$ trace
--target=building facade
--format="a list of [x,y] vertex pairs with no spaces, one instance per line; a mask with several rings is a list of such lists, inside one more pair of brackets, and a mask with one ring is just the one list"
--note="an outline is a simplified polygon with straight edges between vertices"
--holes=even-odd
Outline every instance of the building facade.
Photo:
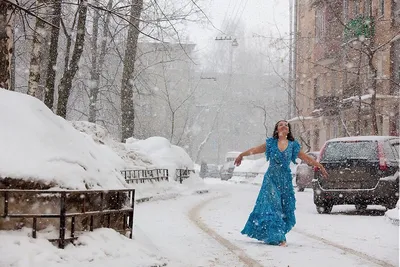
[[296,95],[295,99],[296,117],[290,119],[296,133],[306,150],[319,150],[326,140],[337,137],[360,135],[399,135],[400,67],[400,34],[399,3],[391,0],[297,0],[296,63]]

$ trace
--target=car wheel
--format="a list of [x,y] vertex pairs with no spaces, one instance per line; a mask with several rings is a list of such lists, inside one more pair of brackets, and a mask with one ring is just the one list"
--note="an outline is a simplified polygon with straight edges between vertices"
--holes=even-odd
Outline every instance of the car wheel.
[[298,192],[302,192],[306,189],[300,187],[298,188]]
[[355,204],[355,207],[357,211],[365,211],[367,209],[367,205],[365,204]]
[[323,204],[319,205],[316,205],[317,212],[320,214],[328,214],[332,211],[333,205],[331,204]]

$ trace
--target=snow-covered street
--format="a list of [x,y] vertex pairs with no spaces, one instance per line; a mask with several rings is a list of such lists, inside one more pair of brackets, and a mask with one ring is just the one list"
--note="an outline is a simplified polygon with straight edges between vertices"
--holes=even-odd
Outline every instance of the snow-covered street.
[[135,233],[136,238],[148,244],[149,248],[164,256],[169,266],[327,266],[399,266],[398,226],[393,225],[388,219],[383,216],[384,210],[378,206],[372,206],[363,214],[356,214],[353,206],[339,206],[334,208],[332,214],[322,215],[317,213],[313,203],[311,190],[296,194],[297,200],[297,223],[295,227],[288,235],[288,247],[284,248],[266,245],[239,234],[252,208],[259,189],[258,185],[242,184],[235,184],[228,182],[222,182],[218,179],[205,179],[210,189],[208,194],[194,194],[166,200],[144,203],[137,206]]

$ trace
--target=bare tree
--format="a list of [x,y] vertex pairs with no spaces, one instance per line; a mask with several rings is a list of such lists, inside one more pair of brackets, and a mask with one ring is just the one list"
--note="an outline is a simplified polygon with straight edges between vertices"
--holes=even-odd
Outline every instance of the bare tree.
[[53,25],[51,28],[50,36],[49,59],[47,67],[45,86],[45,95],[44,102],[49,109],[53,110],[54,100],[55,85],[56,73],[56,66],[58,54],[58,48],[59,32],[60,28],[59,28],[61,20],[61,6],[62,0],[52,0],[52,15],[53,19],[51,21]]
[[203,140],[204,141],[201,141],[196,151],[196,157],[195,155],[194,160],[196,163],[200,159],[200,155],[205,145],[206,145],[210,138],[213,133],[214,133],[216,125],[218,122],[218,117],[220,113],[221,109],[221,107],[219,107],[215,115],[212,125],[210,129]]
[[[89,114],[88,118],[89,122],[96,123],[96,113],[97,109],[96,104],[98,98],[100,82],[100,75],[102,72],[106,54],[107,39],[109,35],[109,25],[111,16],[111,12],[107,12],[105,21],[104,22],[99,55],[97,51],[98,49],[98,37],[100,14],[100,10],[94,7],[93,29],[91,45],[92,56],[91,79],[90,87],[89,104]],[[113,0],[109,0],[107,5],[107,9],[111,10],[113,4]]]
[[124,59],[124,63],[122,80],[121,85],[121,105],[122,127],[122,141],[124,141],[128,138],[133,136],[134,128],[134,117],[133,94],[133,75],[135,68],[135,64],[137,49],[138,38],[140,32],[139,28],[140,18],[143,7],[143,0],[132,0],[129,21],[130,22],[128,32],[127,41]]
[[[85,39],[86,18],[88,5],[88,0],[82,0],[78,7],[78,16],[77,31],[75,43],[71,61],[69,65],[69,60],[66,60],[65,65],[65,69],[59,85],[59,94],[57,106],[57,115],[66,118],[67,112],[67,106],[73,79],[75,75],[79,68],[78,64],[82,53]],[[67,52],[67,58],[69,55]]]
[[46,38],[46,34],[45,23],[42,19],[39,18],[40,13],[45,14],[47,13],[47,5],[45,0],[36,0],[36,10],[37,14],[34,33],[33,36],[32,46],[32,50],[30,64],[28,87],[27,95],[36,96],[38,90],[40,79],[41,72],[40,65],[41,60],[44,60],[41,58],[42,50],[47,47],[45,43]]
[[7,1],[0,1],[0,87],[6,89],[10,89],[11,66],[11,62],[13,51],[13,28],[15,11],[12,5]]

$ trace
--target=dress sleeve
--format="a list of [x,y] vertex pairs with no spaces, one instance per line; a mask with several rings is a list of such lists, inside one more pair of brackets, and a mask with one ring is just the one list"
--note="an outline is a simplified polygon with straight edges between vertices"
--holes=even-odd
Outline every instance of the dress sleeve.
[[266,160],[269,161],[271,153],[272,145],[273,138],[267,138],[266,141],[266,150],[265,154],[266,156]]
[[301,147],[297,140],[293,141],[292,154],[292,159],[291,159],[294,164],[296,164],[296,160],[301,149]]

